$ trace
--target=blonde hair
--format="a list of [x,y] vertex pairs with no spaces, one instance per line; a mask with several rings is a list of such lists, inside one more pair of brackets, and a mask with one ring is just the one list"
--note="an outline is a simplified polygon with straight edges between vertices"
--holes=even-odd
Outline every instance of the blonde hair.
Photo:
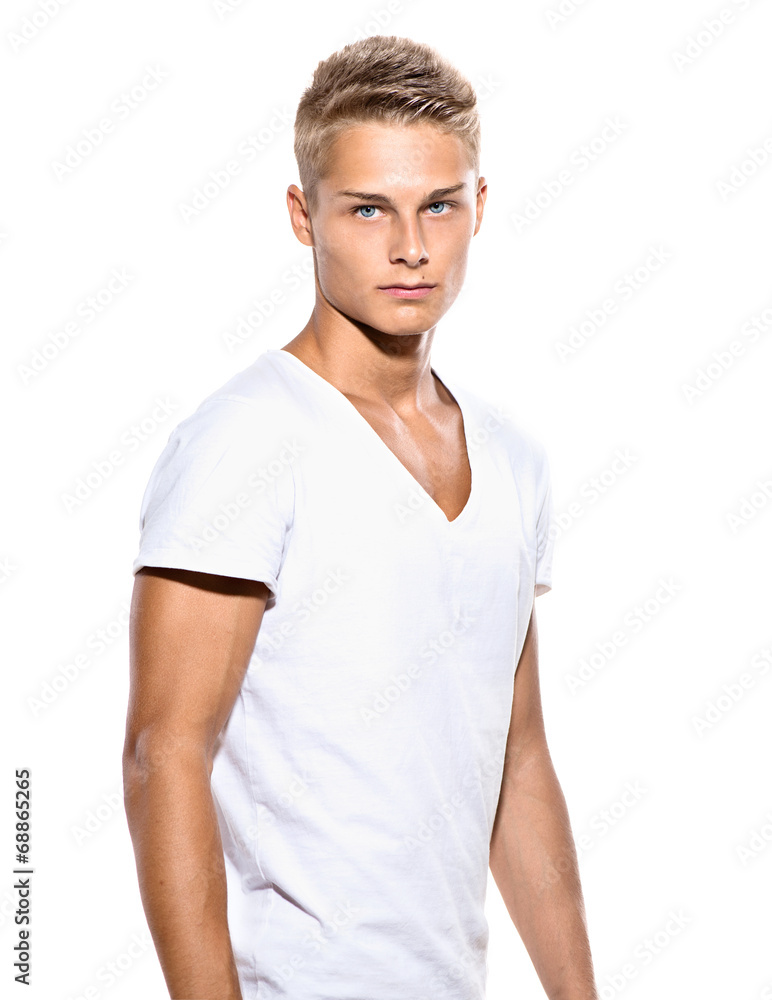
[[457,135],[467,150],[470,165],[479,179],[480,125],[476,94],[469,80],[429,45],[405,37],[376,35],[349,44],[319,63],[298,105],[294,127],[294,149],[301,185],[312,211],[315,206],[318,182],[325,176],[329,152],[335,140],[352,126],[375,122],[404,125],[431,124],[444,133]]

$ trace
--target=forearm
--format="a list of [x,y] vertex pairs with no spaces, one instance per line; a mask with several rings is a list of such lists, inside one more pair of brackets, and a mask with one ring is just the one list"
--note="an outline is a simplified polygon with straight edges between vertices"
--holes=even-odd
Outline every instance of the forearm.
[[508,778],[506,768],[490,849],[490,868],[506,906],[550,1000],[597,1000],[597,996],[576,854],[566,803],[548,752],[534,755]]
[[210,773],[203,754],[168,754],[145,746],[142,753],[124,754],[124,802],[136,860],[140,892],[148,924],[172,1000],[242,1000],[227,922],[226,883],[222,847],[210,786]]

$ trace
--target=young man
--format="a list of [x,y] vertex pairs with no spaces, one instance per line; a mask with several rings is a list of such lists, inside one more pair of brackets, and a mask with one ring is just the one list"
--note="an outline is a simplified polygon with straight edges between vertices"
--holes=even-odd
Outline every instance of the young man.
[[302,188],[290,184],[286,198],[294,233],[314,254],[316,301],[307,326],[283,348],[266,351],[209,397],[174,430],[154,469],[143,500],[132,612],[130,700],[124,756],[125,799],[144,907],[171,997],[180,1000],[483,1000],[488,932],[484,909],[488,864],[550,999],[596,1000],[570,820],[546,745],[539,694],[534,596],[551,588],[549,472],[543,448],[492,406],[429,363],[435,329],[463,286],[470,240],[480,229],[487,189],[479,170],[479,124],[472,85],[431,48],[404,38],[380,36],[347,46],[319,65],[297,112],[295,146]]

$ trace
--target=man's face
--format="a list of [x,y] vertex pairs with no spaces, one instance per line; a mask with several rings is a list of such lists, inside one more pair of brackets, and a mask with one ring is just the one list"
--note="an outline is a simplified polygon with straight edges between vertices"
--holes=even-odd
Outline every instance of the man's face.
[[[370,124],[352,128],[337,139],[330,152],[327,174],[317,186],[317,205],[309,220],[319,285],[325,300],[347,317],[390,335],[415,335],[432,329],[458,296],[465,277],[470,239],[479,229],[487,189],[483,177],[477,184],[463,144],[457,136],[443,134],[431,125],[409,126]],[[418,297],[407,297],[384,290],[387,286],[413,286],[423,284],[435,286]]]

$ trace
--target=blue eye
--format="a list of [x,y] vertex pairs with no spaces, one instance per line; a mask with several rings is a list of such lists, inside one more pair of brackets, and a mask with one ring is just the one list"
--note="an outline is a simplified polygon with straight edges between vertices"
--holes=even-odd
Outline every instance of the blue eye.
[[[356,207],[352,210],[354,214],[359,214],[361,218],[365,218],[369,219],[374,218],[374,214],[360,214],[366,211],[373,213],[377,210],[377,206],[371,205],[361,205]],[[431,204],[429,207],[433,214],[437,215],[442,214],[447,214],[447,212],[435,212],[434,210],[436,206],[445,207],[450,207],[452,203],[445,201],[438,201]]]

